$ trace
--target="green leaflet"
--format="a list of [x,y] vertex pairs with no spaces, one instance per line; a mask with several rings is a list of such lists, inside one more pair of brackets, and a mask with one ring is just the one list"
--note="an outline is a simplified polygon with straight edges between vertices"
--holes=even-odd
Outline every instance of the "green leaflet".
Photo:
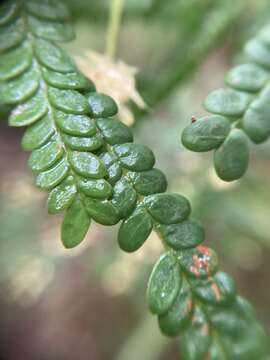
[[70,17],[69,11],[65,5],[62,1],[48,0],[41,2],[38,0],[27,0],[25,4],[27,11],[35,16],[50,20],[68,20]]
[[71,176],[66,178],[63,182],[52,190],[49,195],[47,203],[48,208],[48,212],[51,214],[55,214],[60,212],[64,210],[69,207],[72,203],[75,197],[77,192],[76,187],[74,183],[74,178]]
[[77,199],[68,209],[65,214],[61,229],[61,236],[63,244],[66,248],[72,248],[76,246],[83,241],[90,225],[90,219],[82,204],[81,200]]
[[5,25],[1,28],[0,37],[0,53],[2,53],[9,49],[10,49],[20,44],[23,40],[25,36],[25,32],[24,23],[22,19],[21,18],[17,18],[17,20],[13,22],[9,23]]
[[268,73],[255,64],[243,64],[234,68],[229,71],[226,77],[226,83],[230,86],[239,90],[245,91],[256,92],[260,90],[266,83],[269,79]]
[[41,147],[33,151],[29,159],[28,164],[33,171],[42,171],[46,170],[52,166],[54,164],[62,157],[64,150],[61,142],[57,135],[55,136],[50,139],[50,141]]
[[235,337],[243,331],[251,324],[255,325],[255,320],[251,312],[250,308],[246,306],[246,302],[242,300],[238,295],[230,306],[222,307],[213,306],[208,308],[208,315],[210,316],[212,325],[214,329],[221,333],[225,336]]
[[1,54],[0,61],[0,81],[6,81],[16,77],[20,75],[29,68],[32,62],[32,52],[29,44],[26,42],[22,44],[22,45],[3,54]]
[[174,302],[168,311],[164,314],[158,317],[159,325],[161,330],[165,335],[170,336],[177,336],[182,331],[189,326],[191,322],[191,318],[193,311],[193,300],[192,295],[189,284],[183,279],[183,283]]
[[48,96],[50,101],[52,105],[58,109],[68,113],[77,114],[81,115],[89,113],[89,107],[87,101],[83,95],[82,95],[78,92],[74,90],[64,90],[51,87],[50,87],[48,92]]
[[0,91],[1,99],[4,104],[15,104],[23,102],[27,100],[31,96],[35,93],[39,86],[39,74],[35,67],[32,68],[25,72],[20,76],[8,82],[3,84],[3,86]]
[[74,39],[74,33],[73,28],[70,23],[60,23],[53,21],[49,21],[36,18],[38,17],[28,16],[27,19],[29,27],[31,31],[35,36],[54,41],[69,41],[73,39]]
[[83,137],[71,136],[63,133],[62,138],[63,140],[68,147],[74,150],[85,151],[94,151],[100,148],[104,144],[103,139],[100,134],[90,137]]
[[198,281],[198,285],[193,288],[194,293],[200,300],[206,304],[221,305],[225,305],[229,303],[234,299],[236,290],[235,288],[235,284],[232,278],[224,272],[219,272],[211,278],[204,281]]
[[48,170],[40,173],[39,174],[36,179],[36,185],[42,189],[50,190],[60,183],[68,174],[69,168],[69,166],[65,157],[64,158]]
[[108,198],[112,195],[113,189],[111,185],[107,181],[103,179],[95,180],[84,179],[80,179],[78,182],[78,187],[84,194],[93,198],[103,199],[107,199]]
[[238,360],[246,360],[244,359],[252,360],[263,359],[267,360],[266,353],[269,354],[268,347],[268,340],[262,328],[256,324],[250,324],[242,333],[240,337],[239,335],[236,342],[234,338],[224,337],[223,343],[225,343],[225,348],[227,353],[230,358]]
[[62,131],[65,133],[76,136],[91,136],[95,135],[97,131],[96,128],[94,121],[86,116],[87,115],[82,115],[68,114],[57,110],[57,111],[54,112],[54,117],[57,125],[60,129]]
[[221,147],[215,151],[214,156],[214,162],[216,171],[218,175],[222,180],[227,181],[231,181],[236,180],[242,177],[246,171],[248,166],[249,158],[249,152],[248,141],[247,137],[243,131],[235,128],[231,132]]
[[53,125],[53,123],[50,115],[46,114],[46,115],[32,125],[28,127],[22,138],[22,146],[24,150],[28,150],[28,151],[36,149],[48,142],[48,141],[55,132]]
[[216,254],[213,250],[201,245],[196,248],[180,251],[179,254],[178,259],[183,269],[186,273],[188,277],[199,279],[203,279],[212,276],[216,273],[218,265],[218,259]]
[[204,241],[205,237],[205,233],[202,226],[199,222],[189,219],[182,222],[176,224],[166,225],[161,225],[156,228],[168,246],[177,250],[180,250],[194,247],[198,245]]
[[251,103],[242,120],[242,125],[243,129],[249,137],[254,143],[259,143],[263,142],[269,138],[270,134],[270,123],[269,119],[270,115],[270,101],[269,103],[270,95],[270,86],[267,86],[256,100]]
[[140,195],[144,195],[144,196],[153,194],[158,193],[162,193],[166,191],[167,185],[167,180],[164,174],[158,169],[153,169],[149,170],[140,172],[130,172],[132,171],[127,172],[127,176],[131,181],[132,182],[135,189]]
[[34,51],[40,63],[46,67],[52,70],[65,73],[72,72],[76,70],[74,64],[68,55],[58,46],[44,39],[38,39],[34,40]]
[[88,79],[78,71],[71,72],[65,73],[61,73],[47,69],[48,68],[43,68],[42,71],[43,76],[46,82],[50,85],[56,87],[60,89],[82,90],[95,91],[95,87],[91,80]]
[[249,95],[245,93],[234,90],[228,89],[219,89],[215,90],[208,95],[204,102],[205,109],[212,113],[221,115],[234,117],[241,116],[247,108],[249,103],[251,99]]
[[7,2],[3,4],[2,3],[0,10],[0,26],[2,26],[6,24],[12,20],[15,16],[17,13],[19,8],[19,4],[15,2]]
[[118,111],[118,109],[117,105],[114,100],[110,97],[104,94],[98,93],[89,93],[86,97],[88,101],[91,112],[90,111],[91,117],[96,118],[108,117],[116,115]]
[[166,194],[158,194],[146,197],[144,201],[145,205],[149,212],[158,223],[165,224],[172,224],[180,222],[188,218],[191,211],[190,205],[187,199],[181,195],[172,193]]
[[231,127],[230,123],[228,119],[222,116],[216,115],[208,116],[199,119],[187,126],[182,133],[182,142],[185,147],[193,151],[202,152],[211,150],[216,148],[220,146],[223,142],[229,133]]
[[118,121],[113,119],[101,118],[102,119],[97,119],[97,125],[101,131],[105,139],[108,144],[113,145],[119,144],[128,143],[133,141],[133,136],[130,130],[127,126],[122,123]]
[[38,120],[46,114],[48,107],[46,99],[43,90],[39,89],[30,99],[23,103],[17,106],[11,113],[9,120],[9,125],[18,127],[32,124]]
[[78,173],[80,175],[87,177],[87,178],[98,179],[105,177],[107,173],[105,167],[98,157],[90,153],[86,152],[82,152],[72,151],[69,158],[72,167],[73,167],[74,171]]
[[161,256],[161,257],[156,264],[151,274],[148,285],[147,292],[147,299],[148,305],[152,313],[156,314],[161,315],[165,313],[169,310],[173,303],[177,295],[180,288],[182,282],[180,270],[178,262],[175,256],[169,252]]
[[139,249],[147,239],[151,232],[153,227],[152,219],[143,207],[137,207],[133,213],[126,219],[122,223],[119,230],[118,235],[118,243],[121,249],[127,252],[133,252]]
[[254,310],[251,304],[244,298],[238,295],[236,297],[236,307],[239,308],[241,313],[243,317],[249,321],[254,321],[256,317],[255,311]]
[[86,197],[84,202],[85,202],[86,209],[90,216],[97,222],[104,225],[115,225],[120,219],[120,214],[117,208],[111,201],[107,200],[103,200],[95,199],[88,197]]
[[118,157],[123,167],[124,167],[130,170],[137,171],[142,171],[149,170],[153,167],[155,162],[155,158],[153,153],[147,146],[139,144],[127,143],[128,144],[116,145],[112,148]]
[[268,69],[270,68],[270,48],[264,43],[260,40],[256,38],[254,38],[247,43],[245,47],[245,52],[248,57],[251,61],[253,61],[259,65]]
[[112,202],[116,207],[118,210],[120,214],[121,218],[125,218],[129,216],[130,214],[134,209],[136,205],[137,199],[137,194],[136,192],[131,185],[126,179],[123,178],[117,182],[114,186],[114,192]]
[[205,315],[201,308],[197,306],[195,306],[194,314],[192,324],[192,326],[187,329],[181,342],[182,346],[181,347],[182,351],[183,359],[188,360],[200,360],[204,359],[210,347],[211,343],[211,337],[209,325]]

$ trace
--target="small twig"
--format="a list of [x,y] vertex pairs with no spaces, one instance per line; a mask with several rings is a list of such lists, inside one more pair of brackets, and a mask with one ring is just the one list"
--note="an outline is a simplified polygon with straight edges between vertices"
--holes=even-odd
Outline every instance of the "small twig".
[[117,46],[117,42],[120,26],[123,11],[124,5],[124,0],[112,0],[111,3],[111,7],[109,20],[107,32],[106,47],[106,55],[112,59],[114,59],[116,51]]

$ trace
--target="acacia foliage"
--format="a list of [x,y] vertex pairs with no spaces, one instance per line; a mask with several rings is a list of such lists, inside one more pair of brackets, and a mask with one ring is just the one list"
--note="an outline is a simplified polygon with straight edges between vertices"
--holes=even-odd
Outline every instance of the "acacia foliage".
[[162,332],[169,336],[181,336],[181,347],[184,359],[253,360],[266,359],[266,343],[264,331],[257,322],[253,310],[246,300],[236,294],[235,285],[230,276],[218,270],[218,259],[215,252],[202,244],[205,236],[202,225],[191,217],[191,205],[183,195],[166,192],[167,182],[165,175],[155,167],[155,156],[147,146],[133,143],[132,131],[114,117],[117,113],[117,105],[110,97],[96,92],[94,84],[78,71],[73,61],[57,43],[71,40],[74,34],[69,22],[70,14],[62,1],[46,0],[42,2],[35,0],[9,1],[2,4],[0,12],[0,66],[1,100],[4,105],[12,108],[9,118],[9,125],[16,127],[27,127],[22,140],[23,149],[30,151],[29,165],[35,176],[37,186],[49,192],[48,199],[48,211],[52,214],[65,211],[61,232],[63,244],[68,248],[76,247],[84,238],[92,220],[104,225],[113,225],[121,221],[118,236],[118,243],[123,251],[132,252],[140,248],[154,229],[164,242],[165,252],[155,266],[150,278],[147,293],[147,302],[152,313],[156,315]]

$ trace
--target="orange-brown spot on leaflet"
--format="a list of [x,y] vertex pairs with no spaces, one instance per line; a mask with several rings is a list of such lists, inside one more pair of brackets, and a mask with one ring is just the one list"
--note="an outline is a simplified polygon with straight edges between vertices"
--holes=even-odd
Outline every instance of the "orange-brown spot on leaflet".
[[200,274],[200,270],[204,270],[204,268],[209,276],[211,272],[211,267],[209,262],[210,260],[209,253],[209,249],[206,247],[201,247],[200,250],[198,246],[198,250],[199,250],[201,254],[194,254],[192,258],[195,265],[189,268],[196,275],[194,276],[199,276]]
[[209,256],[211,255],[210,250],[207,246],[202,245],[198,245],[200,246],[197,246],[197,249],[202,253]]
[[195,123],[197,120],[198,119],[194,116],[192,116],[191,119],[191,123]]

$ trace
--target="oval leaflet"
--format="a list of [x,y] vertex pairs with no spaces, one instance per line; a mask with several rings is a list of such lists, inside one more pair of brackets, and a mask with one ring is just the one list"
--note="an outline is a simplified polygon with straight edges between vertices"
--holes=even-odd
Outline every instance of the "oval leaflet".
[[161,257],[156,264],[151,274],[148,285],[147,292],[147,299],[148,305],[152,313],[156,314],[161,315],[167,312],[172,305],[177,295],[181,285],[182,280],[179,265],[176,257],[172,253],[168,252]]

